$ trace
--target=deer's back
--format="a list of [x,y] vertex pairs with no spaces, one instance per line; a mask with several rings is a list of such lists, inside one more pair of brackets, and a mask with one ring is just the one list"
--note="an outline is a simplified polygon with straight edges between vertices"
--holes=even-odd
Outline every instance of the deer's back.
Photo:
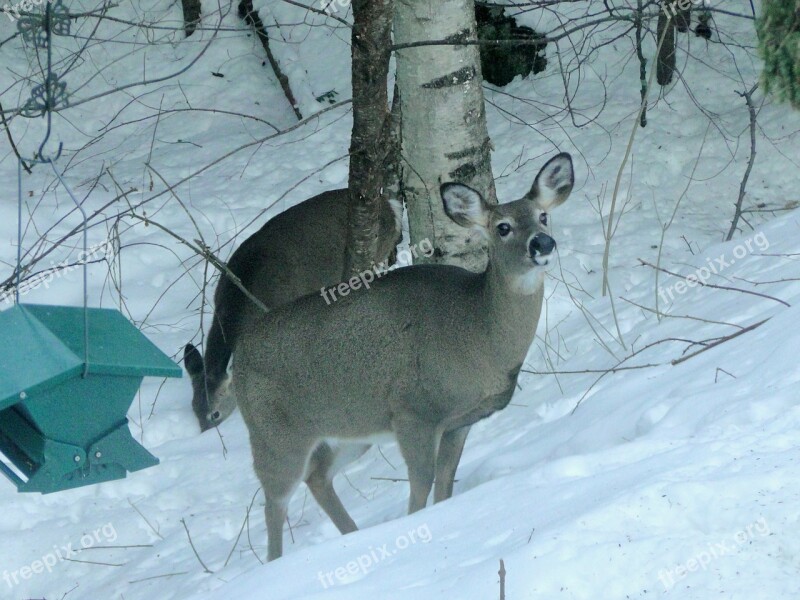
[[[345,249],[345,236],[347,224],[347,203],[346,190],[336,190],[323,193],[291,208],[268,221],[260,230],[244,241],[232,256],[228,265],[250,291],[270,307],[286,303],[325,286],[337,283],[341,276]],[[244,297],[227,278],[223,278],[218,288],[216,301],[217,305],[231,300],[229,296],[236,295],[234,302],[244,302]]]
[[371,290],[355,290],[328,305],[318,293],[260,316],[242,334],[235,352],[234,382],[243,412],[251,412],[244,404],[267,406],[268,420],[278,413],[290,423],[302,424],[324,436],[328,427],[345,437],[358,437],[390,428],[391,415],[400,410],[412,410],[433,421],[440,422],[472,412],[483,399],[508,392],[510,367],[498,366],[482,340],[489,328],[481,309],[482,277],[456,267],[425,265],[397,270],[374,282]]

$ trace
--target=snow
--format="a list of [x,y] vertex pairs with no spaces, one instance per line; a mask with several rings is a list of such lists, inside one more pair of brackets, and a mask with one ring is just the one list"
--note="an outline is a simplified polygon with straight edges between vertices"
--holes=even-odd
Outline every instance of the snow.
[[[510,407],[471,429],[451,500],[406,517],[406,472],[395,445],[375,447],[337,478],[336,487],[361,531],[342,537],[303,487],[291,500],[284,558],[265,565],[266,532],[245,426],[237,412],[216,431],[198,434],[188,381],[146,381],[129,414],[132,432],[162,463],[121,480],[49,495],[22,495],[0,481],[0,599],[174,599],[499,598],[499,566],[504,560],[507,598],[787,598],[800,596],[800,517],[799,440],[800,247],[797,179],[800,115],[758,95],[758,155],[744,204],[773,210],[749,214],[738,235],[723,243],[749,155],[748,114],[739,92],[757,82],[760,64],[747,51],[755,42],[751,23],[717,14],[726,40],[740,40],[729,50],[693,37],[682,38],[682,80],[651,105],[623,177],[616,215],[624,211],[612,242],[610,282],[615,304],[601,296],[604,219],[638,104],[638,67],[625,40],[603,47],[571,85],[578,129],[564,110],[563,84],[552,52],[547,73],[497,90],[487,87],[487,109],[499,198],[514,199],[526,192],[539,168],[557,149],[574,153],[578,182],[570,200],[551,215],[560,258],[547,280],[547,303],[525,369],[559,375],[524,374]],[[231,12],[200,60],[177,79],[84,103],[55,118],[55,139],[65,142],[64,176],[92,212],[124,192],[137,211],[189,240],[201,237],[224,258],[272,214],[316,193],[346,184],[349,107],[335,108],[286,135],[259,142],[275,131],[263,121],[207,112],[173,112],[154,120],[154,109],[213,108],[251,114],[282,130],[295,119],[255,40]],[[177,359],[185,342],[199,340],[203,262],[154,225],[126,218],[117,225],[122,248],[111,263],[90,266],[90,304],[118,307],[166,352]],[[154,29],[155,46],[120,23],[103,22],[98,34],[120,39],[92,55],[102,64],[115,63],[99,77],[88,62],[66,77],[75,101],[141,77],[158,78],[186,67],[213,35],[201,30],[183,44],[179,34]],[[336,88],[339,100],[349,97],[346,67],[348,32],[338,27],[303,32],[303,23],[322,19],[289,5],[277,5],[273,17],[296,23],[286,47],[275,41],[278,60],[292,60],[305,112],[313,108],[312,98]],[[67,196],[39,166],[22,181],[28,225],[24,250],[45,232],[50,245],[79,222]],[[1,152],[0,259],[10,276],[16,253],[16,160],[6,144]],[[14,81],[40,75],[18,40],[0,45],[0,99],[6,109],[24,102],[29,88]],[[72,270],[24,296],[27,302],[78,304],[81,271]],[[179,6],[135,0],[112,9],[117,18],[180,24]],[[15,118],[10,129],[26,156],[39,146],[44,123]],[[128,205],[117,202],[90,230],[90,245],[102,243],[114,230],[114,216]],[[175,188],[176,201],[160,178],[173,184],[246,143],[250,146]],[[750,292],[698,286],[641,264],[639,259],[706,283]],[[762,321],[761,325],[676,364],[670,363]],[[518,18],[533,27],[556,18],[531,12]],[[78,255],[74,237],[53,263]],[[100,131],[126,122],[96,143],[83,147]],[[11,22],[1,18],[0,41],[14,33]],[[750,2],[735,1],[725,7],[746,14]],[[91,10],[95,5],[74,3],[70,10]],[[680,198],[675,221],[662,232]],[[94,23],[77,20],[85,35]]]

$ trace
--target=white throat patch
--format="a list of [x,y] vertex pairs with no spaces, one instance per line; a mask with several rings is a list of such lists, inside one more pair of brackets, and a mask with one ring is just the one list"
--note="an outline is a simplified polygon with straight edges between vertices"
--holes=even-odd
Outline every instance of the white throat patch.
[[511,282],[511,289],[516,293],[524,295],[531,295],[537,292],[544,284],[545,266],[540,266],[523,275],[515,277]]

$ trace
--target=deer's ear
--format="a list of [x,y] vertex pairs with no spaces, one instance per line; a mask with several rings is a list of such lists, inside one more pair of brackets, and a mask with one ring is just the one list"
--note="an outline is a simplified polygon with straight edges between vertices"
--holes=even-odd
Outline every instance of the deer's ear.
[[488,218],[488,212],[486,204],[480,193],[465,185],[457,183],[446,183],[441,186],[440,191],[445,213],[455,222],[464,227],[478,226],[483,228],[487,228]]
[[573,188],[574,182],[574,173],[572,159],[569,153],[561,153],[550,160],[544,165],[536,177],[532,187],[526,198],[535,202],[540,209],[547,212],[566,201]]
[[201,355],[195,346],[190,343],[185,346],[184,353],[184,366],[191,377],[201,375],[204,371],[204,363]]

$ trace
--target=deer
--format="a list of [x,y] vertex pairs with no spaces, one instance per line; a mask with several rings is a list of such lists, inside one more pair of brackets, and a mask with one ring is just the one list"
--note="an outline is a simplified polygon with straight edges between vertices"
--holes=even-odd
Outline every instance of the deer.
[[[269,309],[340,282],[345,268],[348,225],[348,188],[323,192],[292,207],[274,217],[241,244],[228,261],[227,268],[240,279],[240,283]],[[260,310],[224,272],[216,287],[214,298],[214,313],[206,344],[204,358],[193,344],[186,344],[184,351],[184,364],[191,379],[193,390],[192,407],[202,432],[219,425],[235,410],[237,403],[230,384],[229,365],[240,331],[250,327],[250,322]],[[379,215],[379,242],[377,261],[386,261],[401,239],[402,206],[396,199],[382,203]]]
[[488,242],[488,266],[482,274],[443,264],[420,264],[394,270],[367,289],[352,292],[329,305],[316,293],[257,315],[239,334],[234,351],[232,382],[249,435],[254,469],[264,491],[269,561],[282,556],[284,527],[290,498],[303,480],[318,503],[343,535],[357,529],[331,484],[336,472],[373,443],[395,439],[407,468],[410,487],[408,514],[424,509],[435,480],[434,503],[451,498],[456,470],[471,426],[509,405],[523,363],[534,338],[543,303],[545,270],[557,247],[549,232],[549,212],[568,198],[575,182],[571,155],[562,152],[548,161],[538,173],[529,192],[517,201],[490,206],[478,191],[457,182],[442,183],[439,191],[446,216],[461,226],[479,230]]

